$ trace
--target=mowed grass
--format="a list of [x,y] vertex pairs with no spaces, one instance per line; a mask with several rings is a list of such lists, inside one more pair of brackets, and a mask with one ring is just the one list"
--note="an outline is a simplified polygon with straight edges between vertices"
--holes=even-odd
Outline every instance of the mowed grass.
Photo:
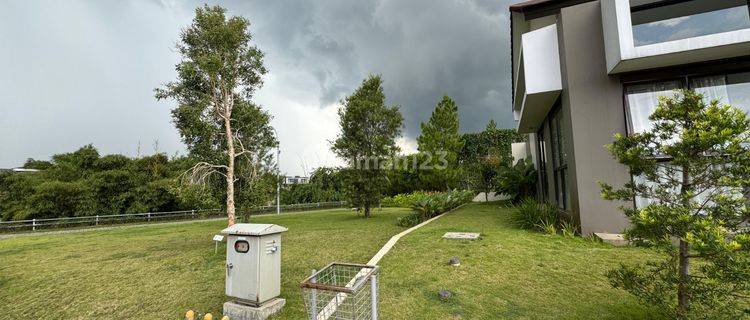
[[[508,220],[510,210],[498,204],[469,204],[404,237],[381,262],[380,291],[380,314],[382,319],[654,319],[653,310],[640,305],[627,293],[611,288],[603,273],[623,262],[643,261],[656,257],[651,251],[635,248],[618,248],[585,239],[546,235],[517,229]],[[0,317],[24,319],[180,319],[188,309],[219,315],[226,298],[224,294],[224,247],[215,255],[211,237],[225,226],[222,220],[171,225],[159,225],[0,240]],[[299,284],[311,271],[334,261],[365,263],[393,235],[404,229],[395,225],[397,218],[407,213],[408,209],[385,209],[370,219],[364,219],[347,210],[333,210],[254,218],[253,222],[281,224],[291,230],[283,235],[282,276],[282,296],[288,304],[276,319],[305,319]],[[474,241],[443,240],[440,236],[449,231],[481,232],[482,239]],[[454,297],[442,302],[436,293],[442,289],[453,291]],[[446,264],[452,255],[461,258],[461,267],[451,267]]]
[[[226,226],[224,221],[205,221],[182,224],[157,225],[75,233],[13,238],[0,240],[0,319],[181,319],[188,309],[220,315],[223,303],[228,300],[224,294],[225,246],[221,245],[218,254],[214,254],[214,245],[210,238]],[[393,235],[404,229],[395,225],[397,218],[407,213],[407,209],[385,209],[375,212],[373,219],[364,219],[345,209],[331,210],[258,217],[251,219],[256,223],[275,223],[289,228],[282,239],[282,297],[287,298],[287,305],[277,319],[304,319],[304,309],[299,283],[315,268],[319,268],[333,261],[364,263]]]
[[[624,291],[612,289],[604,273],[622,262],[634,263],[657,257],[652,252],[637,248],[618,248],[586,239],[549,235],[516,229],[509,221],[509,210],[497,204],[471,204],[449,214],[403,238],[381,262],[380,296],[381,300],[381,318],[390,320],[401,319],[655,319],[654,310],[642,306]],[[473,241],[440,239],[448,231],[480,232],[483,238]],[[444,302],[439,299],[438,291],[444,289],[453,292],[452,298]],[[462,263],[458,268],[447,264],[452,255],[459,257]]]

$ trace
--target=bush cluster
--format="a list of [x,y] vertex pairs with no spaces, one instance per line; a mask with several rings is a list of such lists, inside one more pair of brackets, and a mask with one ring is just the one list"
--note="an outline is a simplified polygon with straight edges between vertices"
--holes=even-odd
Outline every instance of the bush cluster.
[[[13,220],[83,216],[91,216],[99,214],[117,214],[215,208],[221,208],[225,200],[224,183],[220,178],[210,180],[204,185],[195,185],[186,182],[183,175],[197,160],[184,156],[169,157],[162,153],[132,158],[116,154],[102,156],[91,144],[72,152],[53,155],[50,161],[29,159],[23,167],[27,169],[35,169],[40,171],[22,173],[0,172],[0,220]],[[239,210],[269,203],[275,193],[275,181],[272,175],[262,174],[254,182],[244,178],[242,168],[238,168],[235,199]]]
[[513,203],[517,203],[521,200],[533,195],[536,186],[537,174],[533,164],[530,159],[522,159],[517,161],[515,165],[511,166],[500,166],[495,177],[495,192],[510,196]]
[[467,190],[451,190],[453,191],[428,193],[422,192],[414,193],[418,195],[401,197],[402,201],[412,201],[410,207],[414,211],[410,214],[398,219],[398,226],[411,227],[433,217],[455,208],[472,200],[475,195],[473,191]]
[[337,168],[323,167],[319,167],[313,171],[310,177],[309,183],[303,184],[295,184],[284,186],[281,190],[281,204],[315,203],[320,202],[345,201],[344,189],[345,183],[343,175],[343,171]]
[[430,196],[430,195],[435,192],[415,191],[411,193],[399,194],[390,197],[386,197],[381,200],[381,206],[388,207],[396,207],[411,208],[413,204],[417,201],[425,198]]
[[534,230],[551,234],[556,234],[560,232],[564,235],[571,236],[576,234],[576,228],[566,215],[565,216],[555,204],[544,202],[541,203],[533,198],[526,198],[519,203],[516,209],[511,213],[511,220],[520,228],[528,230]]

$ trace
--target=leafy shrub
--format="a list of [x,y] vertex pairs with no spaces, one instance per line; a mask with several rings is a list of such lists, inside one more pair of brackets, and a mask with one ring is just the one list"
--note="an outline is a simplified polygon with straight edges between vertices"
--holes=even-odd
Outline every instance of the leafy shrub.
[[457,207],[470,201],[474,195],[473,191],[465,190],[452,190],[454,191],[428,193],[420,192],[409,195],[404,195],[401,197],[397,196],[393,198],[404,202],[411,201],[411,208],[414,212],[407,216],[400,218],[398,222],[399,226],[413,226],[426,220]]
[[496,178],[496,192],[510,196],[512,200],[512,202],[517,203],[522,199],[532,196],[535,187],[537,176],[534,166],[530,159],[522,160],[524,159],[518,161],[515,165],[508,167],[501,167]]
[[556,234],[559,232],[565,236],[575,236],[577,233],[577,226],[571,222],[568,217],[563,214],[555,204],[547,203],[541,203],[532,198],[524,198],[511,215],[511,220],[519,227],[523,229],[539,231],[549,234]]
[[559,225],[560,230],[563,236],[569,237],[573,237],[577,234],[577,229],[575,225],[571,222],[566,220],[563,220]]
[[557,233],[557,228],[554,223],[546,221],[541,221],[537,226],[538,229],[543,232],[550,235],[556,235]]
[[413,212],[405,216],[398,218],[397,223],[398,226],[407,227],[411,227],[421,223],[419,214],[415,212]]
[[387,207],[398,207],[411,208],[414,203],[430,195],[430,193],[422,191],[414,191],[416,192],[405,194],[398,194],[392,197],[386,197],[381,200],[381,205]]
[[553,204],[547,203],[540,203],[532,198],[526,198],[521,201],[516,210],[512,213],[511,218],[514,223],[522,229],[543,231],[540,227],[542,225],[556,224],[558,221],[558,213],[559,209]]

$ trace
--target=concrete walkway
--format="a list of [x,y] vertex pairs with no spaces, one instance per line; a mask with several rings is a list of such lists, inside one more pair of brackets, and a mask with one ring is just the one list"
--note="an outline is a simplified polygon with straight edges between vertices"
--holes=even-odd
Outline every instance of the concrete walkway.
[[392,248],[402,237],[434,221],[443,216],[462,208],[466,204],[464,204],[446,212],[425,221],[402,232],[390,238],[388,242],[375,254],[367,264],[370,265],[377,265],[378,263]]

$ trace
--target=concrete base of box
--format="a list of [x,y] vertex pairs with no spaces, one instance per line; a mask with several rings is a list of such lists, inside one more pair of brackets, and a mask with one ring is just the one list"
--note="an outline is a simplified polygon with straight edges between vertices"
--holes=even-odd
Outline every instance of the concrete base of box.
[[629,243],[624,237],[622,234],[599,233],[594,233],[594,236],[600,239],[604,242],[615,246],[627,246]]
[[223,306],[223,315],[228,317],[232,320],[265,320],[271,316],[281,311],[286,302],[285,299],[279,298],[274,298],[257,307],[252,306],[233,301],[225,302]]

